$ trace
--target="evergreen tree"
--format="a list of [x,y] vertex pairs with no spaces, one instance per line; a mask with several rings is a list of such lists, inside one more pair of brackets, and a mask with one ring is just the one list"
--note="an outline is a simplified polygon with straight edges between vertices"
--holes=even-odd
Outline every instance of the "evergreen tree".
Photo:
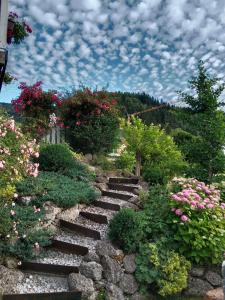
[[213,78],[208,75],[204,66],[203,62],[200,61],[198,68],[198,75],[190,81],[190,86],[193,91],[193,94],[181,93],[180,94],[183,100],[188,106],[187,110],[186,110],[189,117],[189,126],[190,124],[189,132],[193,134],[197,137],[191,148],[193,149],[191,157],[192,167],[192,175],[202,180],[211,182],[214,175],[224,172],[225,166],[225,158],[223,150],[225,143],[225,117],[224,113],[221,109],[222,103],[219,98],[225,88],[225,84],[220,84],[217,78]]

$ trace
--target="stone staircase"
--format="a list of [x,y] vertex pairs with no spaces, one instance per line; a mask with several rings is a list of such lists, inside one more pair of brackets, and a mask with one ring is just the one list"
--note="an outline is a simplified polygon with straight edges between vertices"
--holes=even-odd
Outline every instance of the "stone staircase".
[[94,254],[96,245],[99,240],[107,240],[108,224],[115,214],[122,208],[130,208],[137,209],[136,205],[132,203],[132,199],[137,196],[137,191],[140,187],[137,178],[116,178],[109,178],[108,184],[108,189],[103,191],[101,197],[91,205],[80,210],[78,217],[70,221],[63,219],[59,219],[59,228],[57,233],[53,238],[51,246],[46,248],[46,252],[44,258],[39,258],[34,261],[23,261],[20,268],[25,275],[24,280],[14,289],[17,293],[3,296],[3,300],[30,300],[34,299],[47,300],[77,300],[81,299],[81,293],[70,289],[68,282],[68,275],[72,273],[79,273],[80,265],[87,255]]

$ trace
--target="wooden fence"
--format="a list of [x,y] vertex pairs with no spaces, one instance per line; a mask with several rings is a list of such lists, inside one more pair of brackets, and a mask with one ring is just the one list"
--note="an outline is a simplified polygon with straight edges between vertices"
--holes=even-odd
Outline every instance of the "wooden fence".
[[55,127],[51,128],[51,129],[48,134],[44,136],[42,140],[47,143],[54,144],[59,144],[65,142],[65,131],[59,127]]

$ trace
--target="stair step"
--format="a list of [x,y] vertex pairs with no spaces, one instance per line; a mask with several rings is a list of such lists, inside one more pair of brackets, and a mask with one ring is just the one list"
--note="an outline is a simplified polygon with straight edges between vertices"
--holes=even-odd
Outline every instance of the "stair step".
[[112,177],[110,178],[109,179],[109,183],[114,183],[129,184],[138,184],[139,180],[139,179],[134,177],[130,178],[118,177]]
[[133,193],[134,191],[135,190],[139,188],[139,186],[137,185],[128,185],[116,183],[109,183],[107,184],[109,188],[109,189],[117,191],[124,191]]
[[106,196],[109,197],[123,200],[128,201],[131,197],[132,199],[132,195],[128,194],[125,194],[112,191],[102,191],[102,196]]
[[94,206],[110,210],[115,211],[119,211],[120,209],[120,205],[118,204],[106,202],[103,200],[97,200],[99,201],[95,201],[93,204]]
[[99,231],[92,229],[89,228],[82,225],[66,221],[61,219],[60,222],[60,226],[62,227],[70,230],[84,236],[99,240],[101,239],[101,235]]
[[21,294],[5,295],[4,294],[2,299],[5,300],[81,300],[81,292],[61,292],[57,293],[47,293]]
[[97,223],[104,224],[108,224],[108,219],[106,215],[98,214],[85,211],[80,211],[80,215],[83,217],[93,221]]
[[88,247],[82,246],[78,244],[71,243],[62,241],[61,240],[53,239],[52,241],[51,248],[56,249],[62,252],[68,253],[72,253],[77,255],[81,255],[83,256],[87,254],[89,250]]
[[78,266],[61,265],[51,264],[36,262],[22,262],[22,264],[20,267],[21,270],[23,270],[35,272],[47,273],[60,274],[67,275],[71,273],[79,273],[79,269]]

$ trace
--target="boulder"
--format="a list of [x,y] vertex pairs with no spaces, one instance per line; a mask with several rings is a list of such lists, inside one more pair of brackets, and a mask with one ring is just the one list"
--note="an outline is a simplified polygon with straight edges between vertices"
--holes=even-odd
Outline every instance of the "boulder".
[[126,255],[123,260],[123,264],[126,272],[129,273],[134,273],[136,269],[136,265],[135,260],[136,256],[133,254],[129,255]]
[[122,276],[123,272],[122,268],[121,267],[118,262],[108,256],[104,256],[103,255],[101,263],[102,261],[103,271],[104,277],[107,281],[115,284],[119,282]]
[[138,291],[138,285],[133,275],[129,274],[124,274],[120,281],[120,288],[122,289],[124,293],[131,295]]
[[95,262],[99,263],[100,261],[100,259],[98,255],[93,251],[89,251],[83,258],[84,261],[89,262],[95,261]]
[[206,296],[206,300],[224,300],[224,296],[223,289],[221,288],[216,288],[218,289],[214,289],[208,292],[207,292]]
[[191,277],[190,275],[188,282],[188,286],[186,290],[185,291],[185,295],[192,296],[205,296],[207,292],[213,289],[212,285],[206,281],[199,278]]
[[48,201],[44,203],[44,207],[46,215],[46,220],[48,221],[47,223],[48,225],[52,224],[55,220],[57,216],[62,210],[62,209],[58,207],[53,203],[49,201]]
[[78,204],[71,208],[64,211],[57,215],[58,219],[62,219],[68,221],[74,221],[79,215],[80,210],[84,207],[86,206],[82,204]]
[[96,246],[96,251],[97,255],[101,256],[99,257],[104,256],[115,257],[117,255],[117,251],[116,250],[109,242],[103,241],[98,241],[97,245]]
[[22,282],[24,278],[24,274],[21,272],[17,270],[15,270],[9,269],[1,265],[0,266],[0,294],[6,293],[10,294],[11,293],[17,293],[17,287],[16,289],[17,284],[18,284]]
[[16,269],[18,266],[19,260],[13,257],[5,257],[4,262],[5,266],[10,269]]
[[95,183],[94,186],[99,189],[100,193],[101,192],[105,190],[107,190],[107,185],[104,183]]
[[90,278],[96,281],[98,281],[102,279],[102,273],[103,269],[101,265],[96,262],[92,261],[94,262],[82,262],[79,269],[81,274],[88,278]]
[[205,277],[209,283],[215,287],[220,287],[222,284],[222,280],[221,276],[217,273],[210,271],[208,271],[205,275]]
[[204,274],[204,268],[196,267],[195,267],[191,269],[190,274],[195,277],[202,277]]
[[106,300],[125,300],[123,293],[121,289],[115,285],[111,283],[109,284],[107,284],[106,289]]
[[94,293],[95,292],[94,285],[92,279],[86,277],[79,273],[71,273],[68,277],[68,283],[70,291],[78,292],[82,292],[83,297],[85,297],[89,299]]

